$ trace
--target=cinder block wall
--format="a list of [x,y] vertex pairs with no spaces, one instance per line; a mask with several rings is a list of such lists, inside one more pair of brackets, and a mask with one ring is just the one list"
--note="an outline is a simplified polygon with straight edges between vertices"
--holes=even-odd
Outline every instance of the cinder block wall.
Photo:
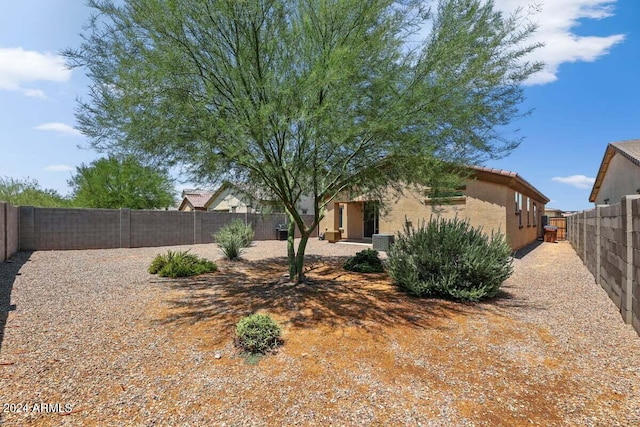
[[7,253],[8,253],[7,248],[7,243],[6,238],[7,234],[6,211],[7,202],[0,202],[0,262],[4,262],[8,258]]
[[640,334],[640,208],[640,196],[624,196],[620,203],[612,205],[602,205],[592,210],[580,212],[568,217],[568,239],[595,279],[607,293],[618,308],[624,321],[629,324]]
[[86,249],[116,248],[120,247],[120,210],[95,209],[41,208],[20,206],[20,250]]
[[[15,247],[24,250],[51,250],[149,247],[213,243],[213,235],[222,227],[237,218],[252,225],[255,231],[255,240],[273,240],[277,238],[276,225],[287,222],[284,214],[275,214],[269,215],[196,211],[187,212],[171,211],[162,211],[89,209],[43,208],[23,206],[14,210],[13,216],[20,221],[19,236],[17,224],[14,229]],[[308,224],[313,220],[312,214],[303,217]],[[311,237],[317,237],[316,229]]]
[[8,259],[19,250],[19,222],[18,208],[5,202],[0,202],[0,262],[3,262]]

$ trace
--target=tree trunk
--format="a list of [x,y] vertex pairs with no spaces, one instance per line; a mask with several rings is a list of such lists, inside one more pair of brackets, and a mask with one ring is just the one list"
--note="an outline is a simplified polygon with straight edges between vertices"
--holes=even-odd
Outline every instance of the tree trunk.
[[289,280],[292,282],[297,279],[297,266],[295,248],[294,244],[295,234],[295,222],[292,215],[287,212],[288,224],[287,249],[289,270]]
[[301,241],[299,242],[298,249],[296,256],[295,265],[296,263],[297,276],[294,283],[298,284],[304,281],[304,270],[303,272],[304,264],[304,258],[306,247],[311,231],[307,232],[302,232]]

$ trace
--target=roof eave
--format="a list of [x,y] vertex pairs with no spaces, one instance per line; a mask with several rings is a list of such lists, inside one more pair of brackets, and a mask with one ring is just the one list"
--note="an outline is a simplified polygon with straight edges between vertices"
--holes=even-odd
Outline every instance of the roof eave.
[[612,158],[613,158],[617,151],[616,147],[611,144],[608,144],[599,168],[598,173],[590,194],[589,199],[590,202],[595,202],[602,184],[602,182],[607,171]]

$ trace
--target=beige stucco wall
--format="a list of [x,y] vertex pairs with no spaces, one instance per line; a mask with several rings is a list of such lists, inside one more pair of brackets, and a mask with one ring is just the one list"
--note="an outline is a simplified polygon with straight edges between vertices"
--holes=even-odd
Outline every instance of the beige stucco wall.
[[534,200],[530,199],[529,210],[527,210],[527,195],[522,194],[522,211],[518,214],[516,214],[515,190],[506,187],[507,195],[506,199],[507,203],[506,219],[507,227],[507,238],[513,250],[521,248],[534,241],[543,234],[542,223],[542,216],[544,212],[545,205],[540,202],[536,202],[537,208],[537,217],[534,222],[533,206]]
[[[406,190],[402,197],[389,196],[386,209],[380,214],[379,232],[383,234],[395,234],[403,230],[406,219],[414,226],[418,226],[421,221],[429,221],[430,217],[451,219],[456,217],[469,220],[471,227],[481,227],[488,235],[493,231],[499,231],[506,235],[511,248],[516,250],[536,240],[542,233],[542,216],[545,204],[537,201],[537,221],[533,220],[533,198],[529,204],[529,211],[527,211],[527,195],[523,194],[522,210],[521,214],[516,214],[515,190],[504,185],[486,181],[474,180],[468,182],[465,192],[465,196],[453,198],[448,204],[434,205],[417,192]],[[343,238],[358,239],[362,237],[363,223],[362,202],[345,203]],[[328,203],[325,216],[320,225],[321,232],[337,229],[338,220],[337,209],[338,203]],[[522,228],[519,223],[518,216],[522,214]],[[527,224],[527,214],[530,218]]]
[[406,190],[403,196],[398,199],[392,197],[385,201],[386,207],[381,214],[380,218],[379,229],[381,234],[394,234],[404,229],[405,220],[409,222],[414,226],[418,226],[422,220],[428,221],[432,216],[436,217],[451,218],[457,216],[461,218],[465,217],[466,207],[464,200],[460,203],[457,202],[449,205],[434,206],[422,204],[425,200],[424,196],[414,191]]
[[453,198],[449,204],[435,205],[428,202],[422,203],[425,199],[412,192],[407,194],[391,207],[387,215],[380,218],[380,232],[392,234],[402,230],[406,215],[407,219],[416,227],[422,221],[428,221],[431,217],[451,219],[456,217],[469,220],[471,227],[482,227],[485,232],[489,233],[493,230],[500,230],[504,233],[507,227],[506,218],[507,188],[494,183],[479,181],[470,181],[467,186],[465,197]]
[[339,210],[338,207],[338,203],[333,202],[329,202],[324,209],[324,216],[321,220],[319,224],[319,232],[323,233],[326,231],[337,230],[337,225],[339,224],[338,215]]
[[637,189],[640,188],[640,168],[620,154],[616,153],[611,160],[603,180],[595,201],[596,205],[605,204],[605,199],[608,199],[608,204],[612,204],[619,203],[621,198],[626,195],[633,195],[637,194]]
[[244,213],[248,212],[248,207],[246,203],[231,192],[229,189],[225,188],[209,205],[207,209],[210,211],[227,212],[232,212],[232,207],[236,207],[235,213]]
[[345,225],[344,230],[343,237],[350,239],[362,239],[364,226],[363,207],[363,202],[358,202],[354,203],[349,203],[345,204],[343,223]]
[[[346,203],[332,202],[325,207],[325,214],[319,225],[320,232],[322,232],[341,229],[343,239],[361,239],[363,235],[364,224],[363,221],[363,202]],[[339,206],[343,205],[343,227],[339,229]]]

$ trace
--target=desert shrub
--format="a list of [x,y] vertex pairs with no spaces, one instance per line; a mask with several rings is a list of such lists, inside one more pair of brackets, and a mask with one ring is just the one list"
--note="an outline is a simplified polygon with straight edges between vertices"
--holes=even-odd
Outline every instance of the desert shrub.
[[168,250],[167,254],[160,254],[156,255],[148,269],[149,274],[156,274],[175,256],[175,252]]
[[456,218],[452,220],[440,219],[423,222],[417,229],[406,225],[404,231],[397,236],[394,245],[388,253],[388,271],[390,275],[399,286],[418,296],[441,297],[467,301],[474,301],[495,296],[503,282],[513,273],[512,252],[503,233],[493,233],[489,236],[483,233],[481,228],[472,228],[468,222]]
[[229,224],[221,228],[218,232],[214,234],[214,239],[216,243],[220,248],[227,259],[232,260],[237,260],[242,253],[243,249],[250,246],[254,236],[254,232],[251,226],[245,223],[241,220],[234,220]]
[[268,315],[256,314],[252,314],[241,319],[236,326],[236,343],[244,352],[252,354],[264,354],[269,351],[274,349],[282,343],[281,336],[281,327]]
[[359,252],[354,256],[348,259],[344,266],[345,269],[349,271],[367,273],[372,273],[383,272],[384,270],[382,263],[378,255],[378,251],[371,249],[366,249]]
[[217,271],[217,265],[213,262],[190,253],[187,251],[173,251],[169,250],[166,254],[158,254],[154,259],[148,269],[149,273],[153,274],[157,274],[162,277],[170,277],[172,278],[192,276]]

